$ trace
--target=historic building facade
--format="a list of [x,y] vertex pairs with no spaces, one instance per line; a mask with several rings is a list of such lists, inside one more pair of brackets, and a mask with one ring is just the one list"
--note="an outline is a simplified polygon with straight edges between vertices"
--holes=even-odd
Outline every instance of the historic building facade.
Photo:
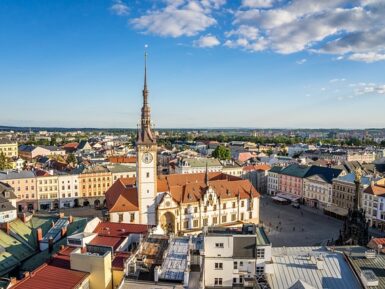
[[153,131],[148,100],[146,54],[145,63],[144,86],[142,94],[143,104],[141,111],[141,119],[137,134],[136,148],[137,156],[137,165],[136,178],[119,178],[106,193],[106,202],[109,213],[110,220],[120,222],[146,224],[158,227],[169,233],[178,233],[198,231],[205,226],[227,224],[240,224],[249,220],[259,223],[259,194],[248,180],[218,172],[211,172],[206,168],[203,173],[177,174],[157,176],[157,145],[155,135]]

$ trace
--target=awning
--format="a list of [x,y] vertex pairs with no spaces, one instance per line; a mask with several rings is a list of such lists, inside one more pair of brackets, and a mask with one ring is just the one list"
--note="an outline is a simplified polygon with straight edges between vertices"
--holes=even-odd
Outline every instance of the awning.
[[289,200],[293,202],[294,202],[298,201],[301,197],[297,195],[288,193],[280,192],[275,195],[284,199]]
[[282,198],[277,196],[273,196],[272,199],[280,202],[287,202],[287,199]]
[[325,206],[324,211],[340,216],[342,216],[344,217],[348,215],[348,210],[343,208],[342,208],[332,205],[333,206],[326,207]]

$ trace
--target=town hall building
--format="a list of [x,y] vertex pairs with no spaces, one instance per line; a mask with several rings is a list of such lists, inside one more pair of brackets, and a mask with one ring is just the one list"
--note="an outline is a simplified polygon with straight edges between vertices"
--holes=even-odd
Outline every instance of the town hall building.
[[136,148],[137,158],[137,172],[135,178],[119,178],[106,193],[106,202],[109,213],[110,221],[115,222],[146,224],[153,226],[160,226],[166,233],[178,233],[198,231],[204,226],[221,225],[235,225],[251,221],[259,223],[259,194],[254,187],[248,180],[218,172],[211,172],[188,174],[157,175],[157,144],[151,121],[148,99],[146,53],[145,56],[144,88],[142,92],[143,104],[141,111],[141,119],[137,134]]

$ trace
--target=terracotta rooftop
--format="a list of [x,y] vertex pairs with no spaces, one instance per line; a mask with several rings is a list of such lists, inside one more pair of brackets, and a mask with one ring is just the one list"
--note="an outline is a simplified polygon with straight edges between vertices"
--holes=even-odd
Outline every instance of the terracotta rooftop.
[[250,165],[243,167],[243,171],[251,171],[258,170],[267,171],[271,169],[272,168],[268,165],[264,164],[259,164],[257,165]]
[[95,227],[94,233],[96,233],[100,236],[106,236],[122,238],[134,233],[143,234],[147,233],[148,229],[148,225],[134,224],[121,223],[107,222],[100,222],[96,228]]
[[125,178],[120,178],[107,190],[105,194],[107,207],[109,210],[109,212],[135,211],[139,211],[138,203],[138,198],[137,189],[134,187],[132,187],[132,179],[134,178],[130,178],[124,179]]
[[[205,180],[205,173],[198,173],[194,174],[175,174],[158,176],[157,192],[168,192],[177,203],[189,203],[196,202],[202,198],[207,190],[207,186]],[[218,172],[209,173],[209,185],[222,199],[235,198],[239,195],[240,199],[246,199],[252,197],[259,197],[260,195],[248,180]],[[114,183],[106,193],[107,207],[110,212],[115,212],[138,211],[138,201],[137,188],[132,186],[133,178],[121,178]]]
[[108,160],[111,163],[134,163],[132,164],[136,163],[136,157],[132,157],[116,156],[111,156],[113,157],[109,157]]
[[89,274],[89,273],[82,272],[70,269],[69,255],[74,248],[66,247],[65,249],[61,250],[58,254],[54,256],[52,260],[49,264],[45,263],[34,271],[30,273],[30,275],[26,277],[17,283],[11,288],[24,289],[30,289],[34,288],[45,289],[73,289],[78,288],[79,284],[85,280]]
[[380,185],[376,184],[372,184],[366,188],[364,192],[370,194],[377,196],[381,196],[385,195],[385,186]]
[[88,244],[93,245],[104,246],[111,247],[115,250],[117,249],[124,239],[125,238],[120,237],[106,236],[97,236]]

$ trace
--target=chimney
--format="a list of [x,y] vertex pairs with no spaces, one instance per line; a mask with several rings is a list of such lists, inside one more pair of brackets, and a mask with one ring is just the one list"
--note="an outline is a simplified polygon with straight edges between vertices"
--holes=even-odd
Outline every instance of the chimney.
[[62,227],[61,230],[61,237],[62,237],[66,236],[67,231],[67,227]]
[[43,238],[42,230],[43,229],[39,228],[37,230],[37,239],[39,243]]
[[8,236],[10,232],[10,226],[8,222],[5,223],[1,224],[0,225],[0,229],[6,233]]
[[23,274],[23,278],[28,278],[30,276],[30,272],[26,271],[28,272],[24,272]]
[[51,235],[48,240],[48,252],[51,253],[53,252],[53,249],[54,241]]

